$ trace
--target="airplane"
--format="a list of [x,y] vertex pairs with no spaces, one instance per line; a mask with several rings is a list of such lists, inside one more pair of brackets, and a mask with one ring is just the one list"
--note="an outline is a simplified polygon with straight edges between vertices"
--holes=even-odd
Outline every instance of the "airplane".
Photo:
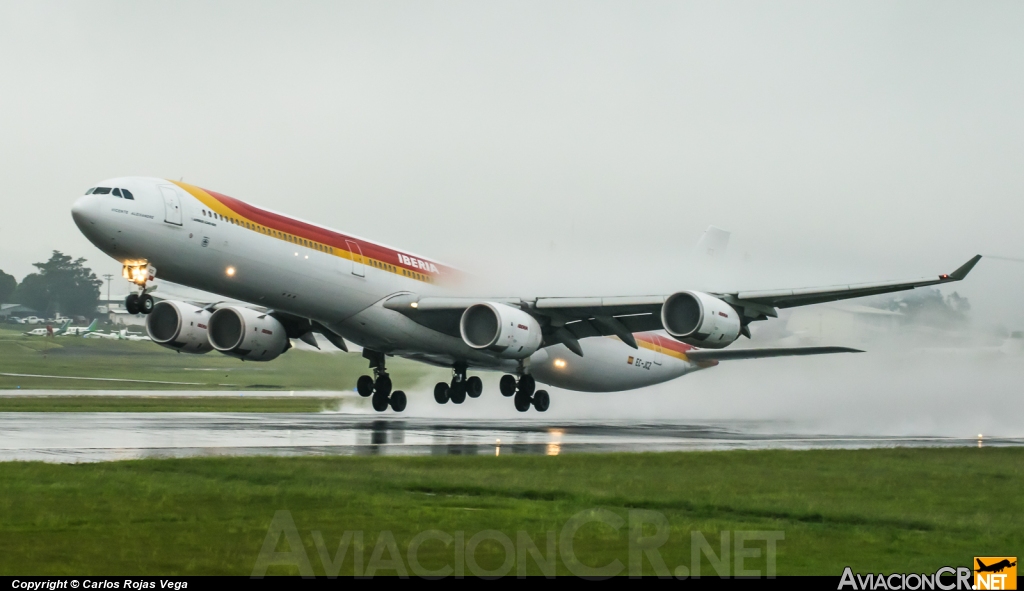
[[82,335],[85,338],[96,338],[118,340],[141,341],[147,341],[152,340],[147,336],[139,335],[127,332],[127,329],[123,328],[116,332],[111,331],[107,333],[99,332],[89,332]]
[[22,333],[27,336],[59,336],[65,333],[65,332],[72,321],[69,319],[65,319],[64,323],[55,330],[52,325],[48,325],[44,328],[38,328]]
[[148,336],[144,335],[139,335],[132,333],[128,333],[126,329],[121,329],[117,334],[117,338],[120,340],[125,340],[137,342],[138,341],[149,341],[153,340]]
[[991,565],[986,565],[979,559],[975,559],[978,565],[977,572],[1000,572],[1007,568],[1016,566],[1017,562],[1012,562],[1008,559],[1004,559]]
[[77,327],[69,326],[63,334],[71,336],[83,336],[90,333],[95,332],[98,325],[98,319],[93,319],[89,325],[85,327]]
[[[146,315],[146,332],[153,342],[183,353],[204,354],[213,350],[245,361],[271,361],[287,351],[295,338],[317,347],[314,331],[345,352],[349,341],[359,345],[373,375],[361,375],[354,386],[376,411],[404,411],[408,396],[394,387],[386,367],[387,357],[396,356],[452,369],[452,381],[435,384],[435,402],[461,404],[482,394],[482,381],[469,371],[502,371],[498,389],[520,412],[548,410],[551,396],[536,384],[589,392],[624,391],[661,383],[732,360],[861,351],[845,347],[754,348],[725,350],[741,337],[751,338],[750,323],[776,317],[780,309],[962,281],[982,257],[975,256],[951,273],[917,279],[801,289],[708,292],[689,290],[650,296],[584,297],[472,297],[465,294],[466,274],[434,259],[311,223],[183,182],[141,176],[104,180],[74,202],[71,213],[78,228],[98,248],[122,264],[122,274],[139,288],[124,300],[128,313]],[[155,300],[151,293],[158,271],[161,279],[246,303]]]

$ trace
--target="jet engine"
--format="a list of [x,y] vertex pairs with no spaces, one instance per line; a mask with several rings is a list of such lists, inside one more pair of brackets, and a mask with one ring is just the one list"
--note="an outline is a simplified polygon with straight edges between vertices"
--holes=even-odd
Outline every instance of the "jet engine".
[[186,353],[201,354],[210,351],[212,347],[207,337],[207,329],[211,315],[209,311],[186,303],[167,300],[156,304],[146,320],[146,332],[154,343]]
[[661,319],[664,330],[677,339],[691,345],[708,348],[725,348],[739,337],[742,328],[739,313],[727,303],[704,292],[685,291],[675,293],[667,298],[662,308]]
[[257,361],[269,361],[276,358],[287,350],[291,345],[284,326],[275,318],[266,313],[240,306],[230,306],[217,309],[210,318],[208,334],[209,342],[215,349],[224,354],[244,360]]
[[506,359],[521,359],[531,356],[540,346],[543,338],[541,328],[536,319],[519,309],[504,304],[485,302],[469,306],[463,313],[460,322],[460,331],[464,342],[472,348],[489,350]]

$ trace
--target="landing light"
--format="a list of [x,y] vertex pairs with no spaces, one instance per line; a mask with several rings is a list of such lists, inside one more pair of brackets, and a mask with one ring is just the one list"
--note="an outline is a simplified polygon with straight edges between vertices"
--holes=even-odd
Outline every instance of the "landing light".
[[233,267],[228,266],[226,270],[226,274],[229,276],[234,276],[236,271],[234,267]]
[[418,308],[418,303],[416,302],[414,302],[409,305],[413,308]]
[[566,362],[562,359],[555,359],[554,362],[555,367],[559,368],[560,369],[564,368],[566,366]]

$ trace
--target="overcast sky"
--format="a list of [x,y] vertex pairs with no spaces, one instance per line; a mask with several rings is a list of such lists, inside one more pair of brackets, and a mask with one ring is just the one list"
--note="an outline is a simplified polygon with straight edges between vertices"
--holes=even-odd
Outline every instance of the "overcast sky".
[[[764,288],[912,277],[948,272],[976,253],[1024,257],[1024,145],[1024,4],[1017,2],[404,2],[0,2],[0,268],[21,278],[54,249],[86,258],[98,274],[120,270],[79,234],[68,211],[74,199],[102,179],[132,174],[178,179],[496,277],[494,289],[513,295],[665,293],[694,286]],[[977,322],[1024,328],[1024,264],[986,260],[956,289],[970,297]],[[683,390],[710,383],[724,402],[707,416],[728,416],[739,405],[788,414],[787,408],[812,408],[834,371],[779,408],[763,390],[737,402],[736,383],[809,365],[809,360],[754,362],[726,378],[696,377]],[[997,383],[983,364],[960,361],[959,383],[980,385],[970,398],[991,416],[1018,417],[1021,405],[1012,372]],[[898,368],[849,356],[815,365],[866,377],[835,408],[857,404],[870,417],[876,404],[906,389],[901,381],[864,403],[859,393]],[[733,232],[727,260],[712,272],[693,266],[690,250],[709,223]],[[954,384],[937,376],[957,364],[946,357],[908,373]],[[960,385],[947,387],[942,415],[955,417],[966,391]],[[928,406],[930,386],[904,404]]]

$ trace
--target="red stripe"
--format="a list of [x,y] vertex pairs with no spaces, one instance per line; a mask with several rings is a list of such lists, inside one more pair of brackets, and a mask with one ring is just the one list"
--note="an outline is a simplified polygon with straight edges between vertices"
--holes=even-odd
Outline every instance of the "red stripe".
[[[413,256],[373,243],[316,226],[278,214],[267,211],[242,201],[208,189],[203,189],[209,194],[240,216],[265,227],[323,244],[348,252],[353,252],[347,242],[358,244],[363,256],[382,261],[397,267],[424,274],[449,276],[457,274],[456,270],[431,260]],[[438,272],[407,264],[400,258],[399,254],[434,265]]]

